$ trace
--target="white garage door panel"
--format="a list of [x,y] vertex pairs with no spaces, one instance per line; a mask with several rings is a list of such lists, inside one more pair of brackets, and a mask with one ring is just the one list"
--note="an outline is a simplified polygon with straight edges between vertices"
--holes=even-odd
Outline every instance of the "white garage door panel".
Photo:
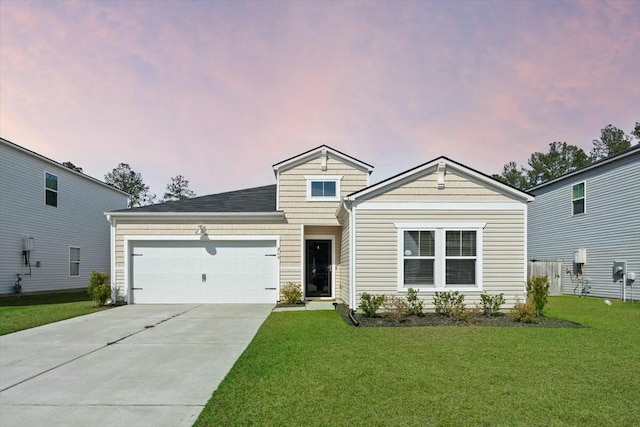
[[196,241],[192,242],[178,241],[168,242],[136,242],[132,248],[132,290],[134,303],[275,303],[277,298],[278,261],[276,256],[276,241],[212,241],[208,242]]

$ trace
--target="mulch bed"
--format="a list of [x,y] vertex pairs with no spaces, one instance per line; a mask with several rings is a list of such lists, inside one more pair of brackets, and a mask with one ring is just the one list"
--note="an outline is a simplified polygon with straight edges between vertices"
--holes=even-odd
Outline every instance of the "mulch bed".
[[[538,318],[538,323],[522,323],[514,320],[512,317],[505,314],[493,317],[489,317],[480,315],[476,316],[472,316],[466,321],[460,321],[453,318],[435,313],[426,313],[422,316],[409,316],[400,322],[381,315],[373,318],[366,317],[356,312],[354,316],[359,323],[359,327],[419,327],[452,326],[511,327],[565,328],[582,328],[584,326],[574,322],[560,319],[545,317]],[[355,326],[348,316],[348,307],[340,303],[336,308],[340,313],[347,324]]]

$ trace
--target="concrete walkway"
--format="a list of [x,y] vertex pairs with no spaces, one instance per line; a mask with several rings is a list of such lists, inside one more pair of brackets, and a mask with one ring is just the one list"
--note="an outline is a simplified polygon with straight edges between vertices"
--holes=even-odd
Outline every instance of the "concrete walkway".
[[245,349],[272,309],[271,305],[194,305],[133,305],[116,308],[0,337],[0,426],[66,426],[142,426],[191,426],[216,388]]

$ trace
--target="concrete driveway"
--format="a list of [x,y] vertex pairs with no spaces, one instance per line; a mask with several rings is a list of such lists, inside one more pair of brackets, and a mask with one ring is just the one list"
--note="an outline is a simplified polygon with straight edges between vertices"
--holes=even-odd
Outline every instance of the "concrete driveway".
[[116,308],[0,337],[0,427],[18,426],[92,426],[191,426],[216,388],[245,349],[274,306],[270,305],[133,305]]

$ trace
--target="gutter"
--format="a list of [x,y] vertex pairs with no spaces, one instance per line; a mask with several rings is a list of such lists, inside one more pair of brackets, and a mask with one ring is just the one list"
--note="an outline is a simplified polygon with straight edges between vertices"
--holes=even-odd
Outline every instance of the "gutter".
[[111,215],[107,214],[106,217],[110,225],[110,273],[111,291],[112,289],[111,298],[112,304],[116,304],[117,300],[116,273],[116,228],[117,222],[116,218]]
[[112,217],[116,218],[142,220],[173,220],[192,221],[196,220],[211,221],[249,221],[253,220],[270,221],[280,221],[286,218],[284,212],[241,212],[236,213],[230,212],[130,212],[123,211],[119,212],[106,212],[107,217]]
[[350,314],[354,310],[356,298],[355,263],[355,207],[349,208],[343,198],[342,204],[349,217],[349,284],[350,282],[349,291],[349,310]]

